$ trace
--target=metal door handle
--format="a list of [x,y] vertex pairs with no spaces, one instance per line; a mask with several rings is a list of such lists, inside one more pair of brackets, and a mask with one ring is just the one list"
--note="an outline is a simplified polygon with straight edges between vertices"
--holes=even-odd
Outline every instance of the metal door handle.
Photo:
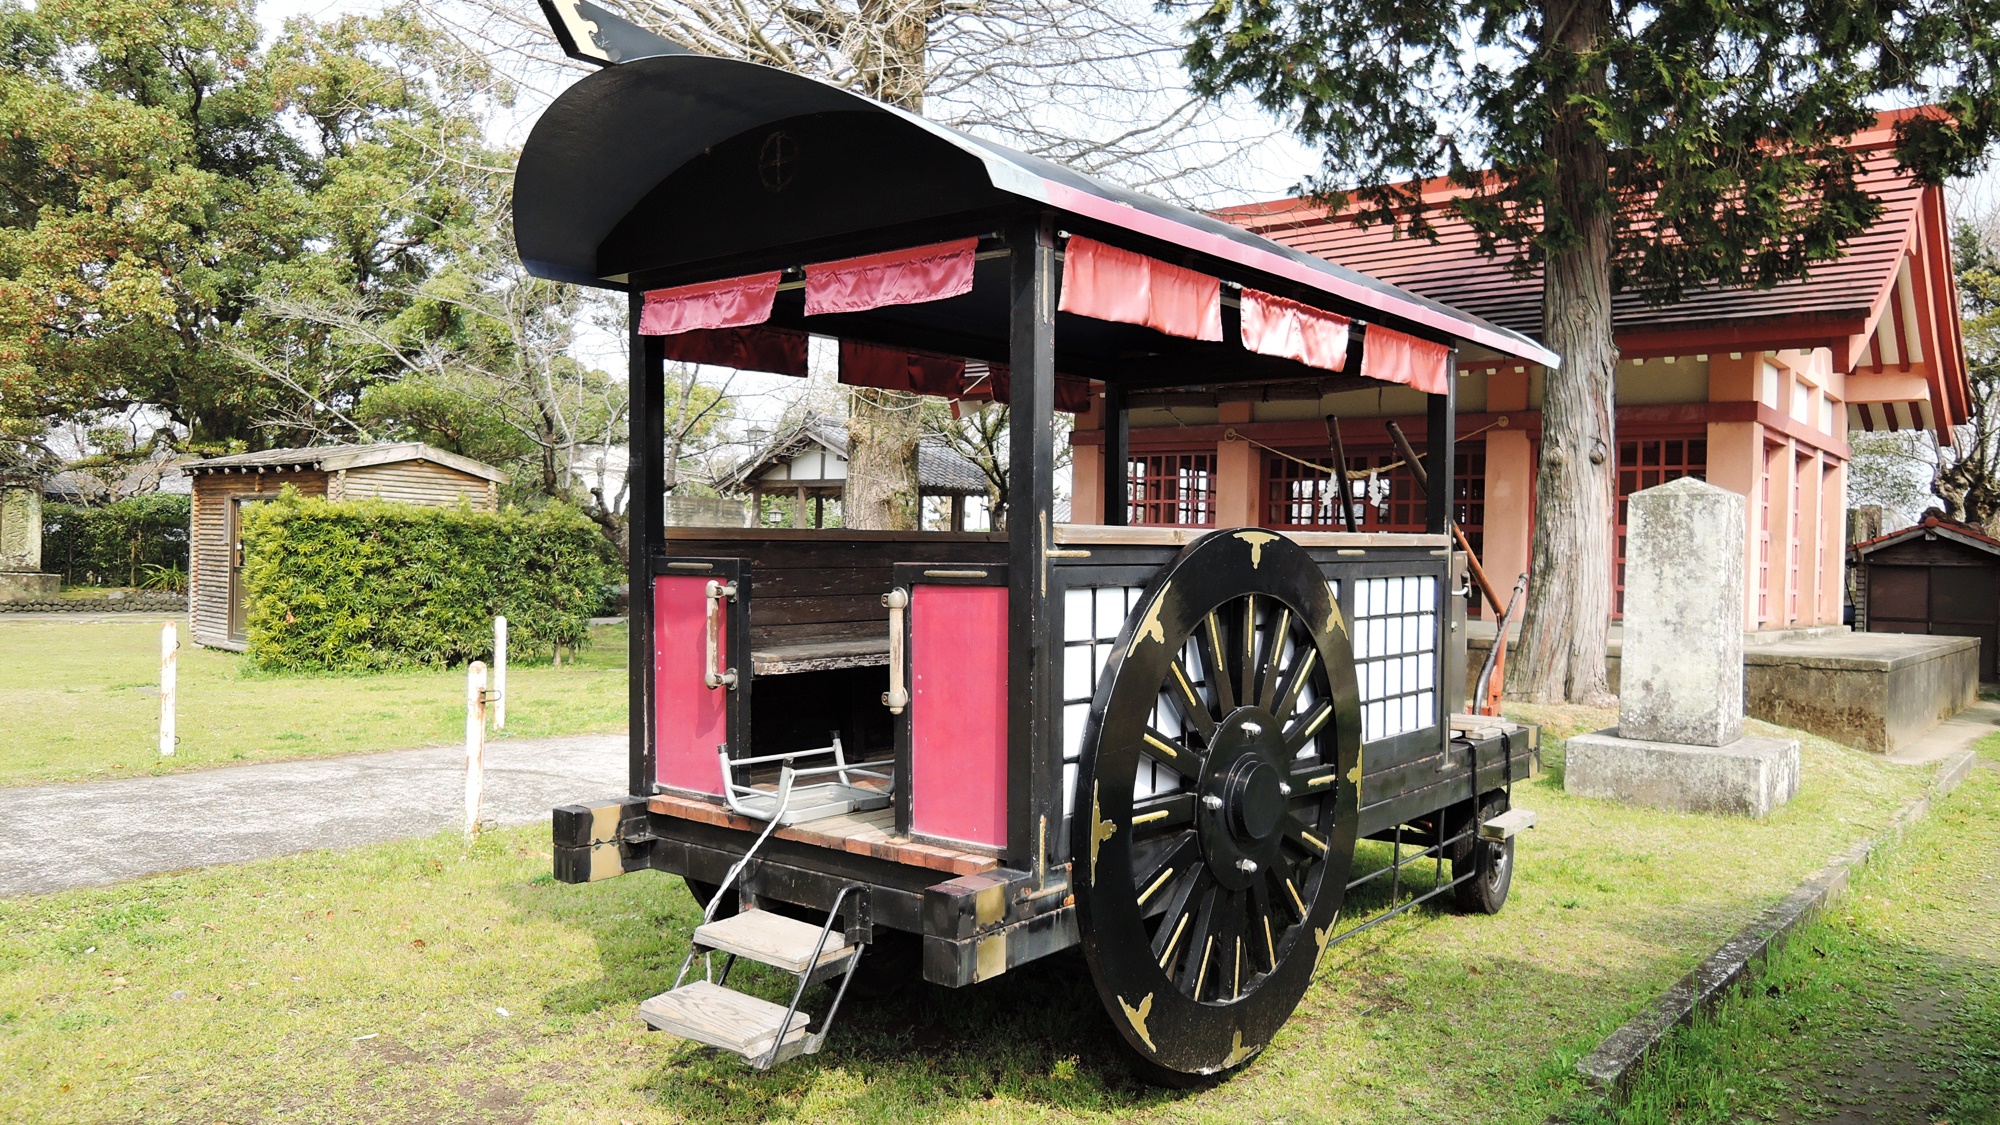
[[715,580],[706,582],[706,658],[704,680],[707,687],[713,689],[725,686],[733,690],[738,684],[738,673],[732,668],[723,668],[719,657],[722,604],[724,600],[734,601],[737,594],[737,584],[732,582],[726,584]]
[[905,682],[904,670],[905,656],[905,623],[904,610],[909,606],[910,600],[907,590],[896,587],[882,597],[882,603],[889,611],[889,690],[881,696],[883,704],[895,715],[901,715],[911,701]]

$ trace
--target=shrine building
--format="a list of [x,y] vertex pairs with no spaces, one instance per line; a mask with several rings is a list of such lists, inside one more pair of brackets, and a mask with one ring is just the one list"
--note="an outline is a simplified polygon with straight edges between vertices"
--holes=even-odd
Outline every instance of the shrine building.
[[[1842,621],[1848,436],[1861,431],[1929,429],[1947,444],[1971,410],[1943,192],[1897,170],[1890,114],[1850,143],[1864,158],[1863,186],[1884,204],[1879,220],[1806,278],[1763,289],[1703,289],[1661,306],[1629,293],[1615,297],[1618,562],[1608,576],[1619,611],[1625,499],[1630,493],[1690,474],[1745,495],[1746,629],[1773,631]],[[1327,470],[1332,460],[1325,416],[1336,415],[1364,531],[1423,531],[1424,499],[1408,471],[1379,471],[1401,462],[1384,425],[1393,420],[1423,449],[1426,429],[1425,394],[1408,386],[1354,390],[1308,384],[1126,393],[1127,523],[1310,529],[1342,526]],[[1455,356],[1455,513],[1496,586],[1505,591],[1528,568],[1544,370],[1465,349]],[[1449,214],[1434,214],[1438,242],[1410,239],[1294,199],[1232,208],[1220,215],[1250,230],[1531,336],[1542,333],[1541,275],[1515,276],[1505,259],[1478,255],[1472,228]],[[1101,394],[1073,432],[1073,519],[1104,523],[1104,401]],[[1424,186],[1426,200],[1443,203],[1461,190],[1437,180]]]

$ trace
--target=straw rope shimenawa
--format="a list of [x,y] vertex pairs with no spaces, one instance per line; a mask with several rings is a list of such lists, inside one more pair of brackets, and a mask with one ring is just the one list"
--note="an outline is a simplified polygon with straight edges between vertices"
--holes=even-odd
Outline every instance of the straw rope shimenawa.
[[[1333,467],[1317,463],[1291,454],[1245,436],[1235,429],[1230,427],[1223,435],[1223,440],[1243,442],[1285,459],[1319,472],[1331,475],[1334,471]],[[1505,428],[1509,422],[1504,416],[1488,425],[1459,436],[1457,440],[1462,441],[1475,437],[1493,428]],[[1406,465],[1407,460],[1398,460],[1388,464],[1367,469],[1364,474],[1371,477],[1386,474]],[[1426,454],[1418,454],[1420,460]]]

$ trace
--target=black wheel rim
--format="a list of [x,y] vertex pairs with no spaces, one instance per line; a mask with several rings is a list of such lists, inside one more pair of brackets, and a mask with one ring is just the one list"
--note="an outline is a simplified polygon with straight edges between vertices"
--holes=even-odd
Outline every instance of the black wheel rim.
[[1214,532],[1191,545],[1149,585],[1100,681],[1085,736],[1073,829],[1079,919],[1094,978],[1114,1022],[1131,1045],[1156,1064],[1185,1073],[1211,1073],[1241,1064],[1266,1045],[1299,1002],[1339,911],[1352,858],[1358,778],[1359,710],[1346,626],[1316,565],[1298,546],[1266,531]]

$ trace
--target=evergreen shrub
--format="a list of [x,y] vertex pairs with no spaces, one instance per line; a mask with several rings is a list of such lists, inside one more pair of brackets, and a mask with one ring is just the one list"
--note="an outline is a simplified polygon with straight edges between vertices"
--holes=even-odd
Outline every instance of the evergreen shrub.
[[474,511],[467,506],[429,507],[375,500],[335,502],[299,496],[289,488],[279,499],[246,512],[244,576],[249,654],[259,668],[275,671],[365,671],[414,666],[447,667],[492,657],[492,617],[508,617],[510,662],[547,661],[557,645],[576,648],[587,641],[589,619],[603,601],[603,589],[615,573],[608,543],[588,517],[562,504],[539,510]]
[[46,572],[62,574],[65,585],[140,586],[152,572],[175,568],[184,573],[188,564],[190,521],[190,496],[149,492],[97,506],[52,502],[44,504],[42,565]]

